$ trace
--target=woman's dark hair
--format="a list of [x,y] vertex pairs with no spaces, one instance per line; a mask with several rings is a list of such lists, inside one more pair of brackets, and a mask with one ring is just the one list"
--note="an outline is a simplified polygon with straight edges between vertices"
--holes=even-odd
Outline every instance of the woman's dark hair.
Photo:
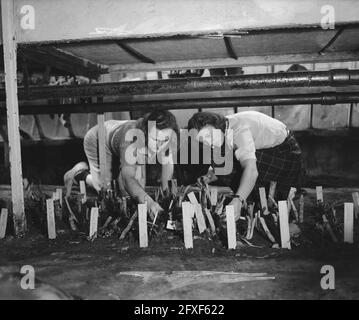
[[199,131],[204,127],[208,125],[210,125],[217,129],[219,129],[224,133],[226,129],[226,119],[223,115],[215,113],[209,112],[198,112],[192,116],[188,123],[188,130],[195,129]]

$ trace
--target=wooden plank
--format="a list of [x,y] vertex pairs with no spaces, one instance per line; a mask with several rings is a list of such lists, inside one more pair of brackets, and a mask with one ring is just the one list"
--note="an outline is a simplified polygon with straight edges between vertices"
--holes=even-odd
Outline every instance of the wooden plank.
[[47,218],[48,234],[48,238],[51,239],[56,239],[56,227],[55,223],[54,204],[53,199],[48,199],[46,200],[47,212]]
[[323,190],[322,186],[317,186],[316,188],[317,202],[321,202],[325,201],[323,199]]
[[101,181],[101,187],[105,188],[107,183],[106,178],[107,167],[106,152],[105,148],[106,142],[105,120],[105,118],[104,114],[98,114],[97,116],[98,128],[98,134],[99,154],[100,167]]
[[226,213],[227,231],[228,245],[228,249],[236,249],[237,242],[236,241],[236,227],[234,211],[234,206],[230,205],[229,205],[227,206],[226,207]]
[[17,38],[15,28],[15,5],[13,0],[1,0],[2,30],[5,77],[6,100],[7,112],[7,120],[8,134],[10,153],[10,170],[12,194],[12,207],[15,233],[17,237],[22,237],[26,230],[26,220],[24,206],[24,199],[22,177],[22,168],[19,123],[19,111],[17,91]]
[[352,193],[353,202],[354,206],[355,216],[356,219],[359,219],[359,192],[356,192]]
[[256,55],[250,56],[244,56],[237,60],[229,58],[217,58],[170,61],[157,62],[155,65],[142,63],[120,64],[114,64],[109,67],[109,72],[130,72],[170,70],[174,69],[179,70],[195,68],[201,68],[205,69],[212,68],[227,68],[234,67],[257,66],[292,64],[314,63],[323,63],[343,61],[355,61],[359,60],[359,54],[356,52],[327,52],[326,54],[320,56],[316,53],[310,53],[270,55],[264,55],[260,56]]
[[346,243],[353,244],[354,242],[354,208],[353,203],[345,203],[344,206],[344,242]]
[[7,223],[8,215],[8,210],[7,208],[3,208],[1,211],[0,220],[0,239],[1,239],[5,238],[6,234]]
[[91,210],[90,220],[90,224],[89,237],[91,238],[95,238],[97,237],[98,225],[99,209],[96,207],[92,207]]
[[259,192],[261,205],[262,210],[264,215],[268,215],[269,214],[267,200],[265,188],[261,187],[263,188],[259,188]]
[[182,202],[183,223],[184,240],[185,246],[186,249],[190,249],[193,248],[193,237],[192,230],[194,211],[194,205],[193,205],[189,202]]
[[280,228],[281,242],[281,246],[282,248],[291,249],[290,235],[289,228],[289,219],[288,212],[287,201],[280,201],[278,202],[279,210],[279,218]]
[[147,204],[138,204],[138,208],[139,228],[139,239],[140,247],[143,248],[147,248],[148,246],[148,237],[147,218]]
[[201,204],[196,204],[195,207],[195,216],[196,218],[199,231],[200,234],[204,232],[207,228],[204,216],[202,211],[202,207]]
[[81,200],[82,204],[85,204],[87,202],[87,198],[86,187],[85,181],[80,181],[79,184],[80,188]]
[[218,189],[214,187],[213,186],[210,190],[210,198],[211,206],[215,206],[217,205],[218,197]]

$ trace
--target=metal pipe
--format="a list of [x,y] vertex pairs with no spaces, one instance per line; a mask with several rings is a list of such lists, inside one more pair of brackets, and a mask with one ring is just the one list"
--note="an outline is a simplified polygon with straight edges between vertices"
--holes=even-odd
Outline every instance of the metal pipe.
[[[35,114],[50,114],[73,113],[88,113],[128,111],[138,111],[161,110],[184,109],[218,108],[260,106],[283,105],[330,105],[350,103],[359,103],[359,92],[324,92],[320,93],[305,94],[289,95],[277,95],[237,97],[177,100],[151,101],[139,101],[135,102],[131,101],[114,103],[65,104],[51,105],[20,105],[20,114],[24,115]],[[0,114],[5,114],[6,110],[3,106],[0,110]]]
[[[19,88],[19,100],[52,99],[70,97],[113,96],[127,96],[151,94],[196,92],[247,89],[280,88],[289,87],[308,87],[329,86],[333,87],[359,84],[359,70],[337,69],[339,70],[321,71],[295,72],[268,74],[259,74],[228,76],[222,76],[198,78],[189,78],[162,80],[139,81],[127,82],[106,83],[76,86],[31,86],[28,93],[23,88]],[[0,101],[5,101],[5,92],[3,88],[0,91]]]

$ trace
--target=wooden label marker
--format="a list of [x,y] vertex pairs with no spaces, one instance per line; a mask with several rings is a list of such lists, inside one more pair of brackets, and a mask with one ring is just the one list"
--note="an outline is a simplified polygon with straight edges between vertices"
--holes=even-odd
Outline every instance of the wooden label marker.
[[236,228],[234,210],[234,206],[230,205],[229,205],[227,206],[226,207],[226,215],[227,229],[228,245],[228,249],[236,249],[237,242],[236,241]]
[[263,188],[259,188],[259,192],[261,205],[262,209],[264,215],[268,215],[269,214],[267,200],[265,188],[261,187]]
[[79,182],[80,186],[81,202],[83,204],[85,204],[87,200],[86,187],[85,181],[81,181]]
[[6,232],[7,223],[8,215],[8,210],[7,208],[3,208],[1,211],[0,220],[0,239],[1,239],[5,238]]
[[281,246],[282,248],[291,249],[290,235],[289,228],[289,219],[288,214],[287,201],[279,201],[278,205],[279,207],[279,218],[280,228],[281,242]]
[[98,223],[99,209],[96,207],[92,207],[91,209],[90,220],[90,224],[89,237],[92,238],[96,238],[97,236],[98,227]]
[[217,205],[218,197],[218,192],[217,188],[211,188],[210,194],[210,198],[211,206],[215,206]]
[[359,192],[356,192],[352,193],[352,194],[354,206],[355,217],[358,219],[359,217]]
[[56,228],[55,223],[54,204],[53,199],[48,199],[46,200],[47,210],[47,219],[48,231],[48,235],[49,239],[56,239]]
[[319,202],[323,202],[323,190],[322,186],[317,186],[316,189],[317,201]]
[[189,202],[182,202],[183,223],[183,227],[184,237],[185,248],[188,249],[193,248],[193,239],[192,228],[194,212],[194,206]]
[[353,244],[354,242],[354,208],[353,203],[345,203],[344,206],[344,242],[347,243]]
[[191,192],[187,195],[189,200],[190,200],[191,204],[195,205],[198,204],[198,201],[194,193],[195,192]]
[[147,204],[138,204],[138,209],[139,229],[139,237],[140,247],[143,248],[147,248],[148,246],[148,237],[147,218]]
[[195,214],[199,231],[200,234],[204,232],[207,228],[204,216],[202,211],[202,207],[201,204],[196,204],[195,207]]

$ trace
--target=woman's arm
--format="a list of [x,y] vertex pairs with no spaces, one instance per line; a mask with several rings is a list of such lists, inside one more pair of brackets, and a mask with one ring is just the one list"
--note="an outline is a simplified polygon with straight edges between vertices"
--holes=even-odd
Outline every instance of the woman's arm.
[[235,195],[239,195],[245,201],[252,191],[254,187],[258,177],[258,172],[257,168],[256,161],[255,159],[247,159],[249,160],[242,161],[241,166],[242,164],[243,171],[240,182],[239,187]]

